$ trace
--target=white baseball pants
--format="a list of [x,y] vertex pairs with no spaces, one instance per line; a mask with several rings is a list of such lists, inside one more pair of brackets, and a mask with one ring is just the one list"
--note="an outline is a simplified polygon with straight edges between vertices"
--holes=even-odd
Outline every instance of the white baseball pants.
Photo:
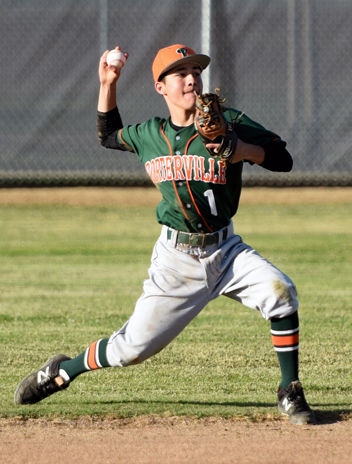
[[232,222],[227,229],[227,238],[221,243],[200,248],[176,243],[177,230],[168,234],[168,227],[164,226],[154,248],[149,269],[149,278],[144,282],[143,293],[137,302],[133,314],[120,330],[113,333],[107,345],[107,360],[111,366],[126,366],[139,363],[157,353],[170,343],[210,301],[222,295],[226,296],[260,312],[265,319],[285,317],[297,311],[298,305],[296,287],[289,277],[283,273],[248,245],[242,242],[241,237],[234,234]]

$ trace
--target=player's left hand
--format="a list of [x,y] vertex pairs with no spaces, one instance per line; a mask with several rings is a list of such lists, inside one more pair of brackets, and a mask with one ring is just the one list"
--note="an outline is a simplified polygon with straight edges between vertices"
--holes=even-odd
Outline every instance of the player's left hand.
[[[240,139],[237,139],[237,143],[236,148],[232,156],[228,161],[231,164],[239,162],[243,160],[242,154],[243,152],[242,148],[244,144]],[[208,143],[204,146],[206,146],[207,150],[213,153],[218,154],[220,149],[221,143]]]
[[199,94],[195,92],[196,99],[195,106],[195,115],[194,117],[195,127],[201,139],[212,156],[218,157],[225,162],[232,162],[232,158],[235,153],[238,138],[232,124],[225,120],[221,104],[225,100],[220,100],[218,93],[214,93]]
[[221,143],[208,143],[205,145],[209,152],[210,151],[214,151],[212,152],[217,153],[219,152],[220,144]]

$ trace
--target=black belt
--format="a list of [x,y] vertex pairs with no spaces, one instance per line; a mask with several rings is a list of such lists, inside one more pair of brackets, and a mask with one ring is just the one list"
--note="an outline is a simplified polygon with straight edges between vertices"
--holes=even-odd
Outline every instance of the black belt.
[[[220,232],[208,233],[204,234],[192,233],[188,233],[181,231],[177,231],[176,244],[186,244],[191,246],[195,246],[203,248],[208,245],[217,244],[219,243],[220,236],[222,235],[222,241],[226,240],[228,231],[227,232],[227,228]],[[167,229],[167,238],[169,241],[172,237],[172,229]]]

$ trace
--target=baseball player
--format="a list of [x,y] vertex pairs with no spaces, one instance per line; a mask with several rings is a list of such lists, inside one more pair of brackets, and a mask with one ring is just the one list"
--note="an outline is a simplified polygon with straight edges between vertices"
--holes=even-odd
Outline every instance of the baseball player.
[[[197,115],[196,98],[202,95],[202,72],[209,64],[210,58],[182,44],[174,44],[158,51],[152,66],[156,92],[163,97],[171,115],[166,119],[154,117],[145,122],[127,126],[123,125],[116,102],[116,85],[122,69],[107,64],[107,50],[101,57],[99,66],[100,88],[98,101],[97,126],[100,143],[106,148],[133,152],[139,157],[152,181],[161,193],[162,199],[157,208],[157,219],[161,226],[161,232],[153,250],[148,279],[144,282],[143,291],[128,321],[108,338],[102,338],[89,345],[85,351],[73,359],[61,354],[52,357],[38,370],[28,376],[19,384],[15,393],[15,404],[32,404],[68,387],[75,378],[84,372],[107,367],[123,367],[139,363],[156,354],[171,342],[210,301],[220,296],[225,296],[259,312],[270,323],[272,342],[277,355],[281,372],[281,380],[278,390],[278,408],[295,425],[315,422],[314,414],[306,401],[298,373],[299,324],[297,295],[295,286],[291,279],[242,240],[232,222],[239,204],[243,163],[257,164],[271,171],[289,172],[292,168],[292,159],[283,140],[238,110],[224,106],[215,119],[222,119],[227,129],[219,137],[207,139],[201,132],[202,120]],[[203,109],[206,114],[210,109],[206,103]]]

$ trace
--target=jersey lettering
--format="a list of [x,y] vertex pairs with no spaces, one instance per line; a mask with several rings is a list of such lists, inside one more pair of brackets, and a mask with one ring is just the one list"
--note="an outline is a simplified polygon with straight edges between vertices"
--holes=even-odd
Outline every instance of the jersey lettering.
[[156,158],[146,162],[145,166],[147,173],[154,184],[169,181],[191,180],[200,181],[217,184],[226,184],[226,164],[213,158],[209,158],[208,163],[208,169],[205,168],[205,158],[202,156],[192,155],[182,156],[178,155],[172,156],[169,155]]
[[183,157],[183,159],[184,167],[186,175],[186,179],[189,181],[192,180],[192,166],[193,156],[192,156]]
[[156,176],[159,176],[157,177],[156,178],[156,183],[159,183],[160,181],[160,160],[159,158],[155,158],[157,159],[153,160],[155,163],[155,169],[154,171]]
[[197,155],[194,160],[194,164],[193,169],[194,167],[194,179],[195,181],[199,181],[201,177],[199,163],[199,158]]
[[165,162],[166,176],[166,180],[169,181],[173,179],[172,161],[172,157],[171,156],[167,156],[166,158],[165,156]]
[[174,160],[175,179],[175,181],[183,180],[185,179],[184,172],[183,174],[182,167],[182,157],[177,155],[173,158]]
[[210,174],[207,172],[205,172],[204,161],[204,157],[200,157],[201,175],[201,180],[207,183],[210,182]]

